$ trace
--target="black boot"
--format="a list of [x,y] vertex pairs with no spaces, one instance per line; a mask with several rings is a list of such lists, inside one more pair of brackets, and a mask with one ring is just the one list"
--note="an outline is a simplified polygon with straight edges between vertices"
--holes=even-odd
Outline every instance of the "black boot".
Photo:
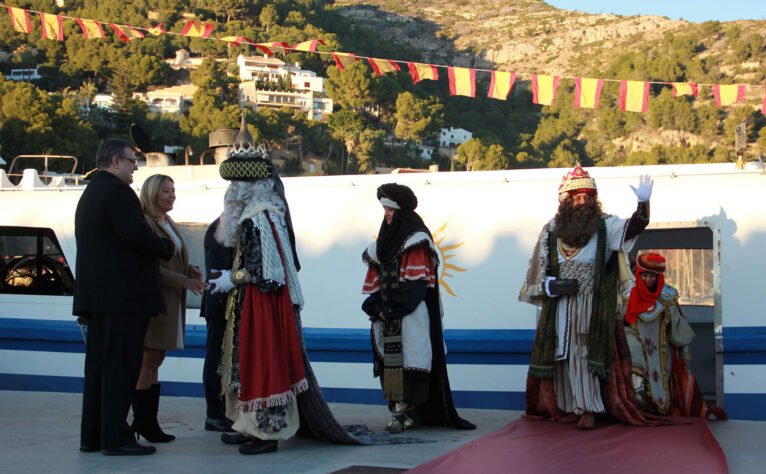
[[164,433],[161,429],[157,420],[157,416],[160,392],[160,384],[154,384],[150,389],[144,390],[136,390],[136,394],[135,401],[133,405],[134,417],[132,427],[137,436],[143,436],[147,441],[155,443],[168,442],[174,440],[175,436]]

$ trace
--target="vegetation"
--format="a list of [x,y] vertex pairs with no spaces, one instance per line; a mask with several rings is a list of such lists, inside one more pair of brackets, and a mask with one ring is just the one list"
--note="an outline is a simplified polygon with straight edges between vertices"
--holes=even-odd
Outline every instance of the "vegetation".
[[[598,110],[574,109],[573,81],[563,81],[552,107],[533,105],[528,85],[518,80],[507,102],[482,97],[489,86],[486,73],[478,73],[477,98],[451,97],[441,68],[442,80],[413,84],[406,71],[376,77],[364,60],[339,71],[329,55],[292,53],[280,58],[326,77],[326,89],[336,108],[327,122],[314,122],[288,109],[246,112],[253,137],[298,158],[310,153],[328,158],[328,173],[374,173],[376,166],[425,166],[416,144],[435,145],[442,126],[469,130],[475,137],[459,147],[452,160],[435,152],[433,161],[443,169],[481,170],[538,167],[569,167],[577,160],[587,165],[629,165],[667,163],[700,163],[733,160],[734,128],[746,121],[751,154],[766,153],[766,121],[751,97],[747,104],[716,109],[707,91],[698,98],[672,96],[671,86],[654,85],[646,115],[617,110],[618,83],[607,81]],[[65,42],[41,39],[37,22],[31,35],[12,31],[6,16],[0,19],[0,50],[9,56],[0,66],[0,140],[4,155],[50,153],[78,155],[84,171],[92,167],[98,142],[108,136],[126,136],[129,123],[136,122],[151,130],[154,145],[189,145],[198,153],[207,147],[207,134],[218,128],[238,126],[240,115],[235,62],[238,54],[261,54],[244,46],[171,35],[150,36],[124,44],[109,31],[105,40],[87,40],[73,21],[65,20]],[[134,0],[73,0],[58,8],[51,0],[16,1],[21,8],[145,27],[162,23],[167,30],[180,31],[190,15],[216,25],[215,36],[243,35],[257,42],[284,41],[291,44],[319,37],[327,42],[326,51],[347,51],[367,56],[429,62],[420,51],[398,44],[377,30],[354,26],[330,0]],[[581,74],[596,77],[669,82],[731,83],[735,73],[755,84],[765,79],[766,49],[763,35],[738,25],[710,22],[688,27],[633,51],[629,50]],[[187,79],[198,87],[189,111],[182,115],[148,113],[145,103],[133,99],[133,94],[184,80],[165,63],[180,47],[207,58]],[[38,67],[43,79],[32,83],[16,83],[3,78],[11,69]],[[115,103],[111,111],[92,107],[91,100],[98,93],[111,93]],[[289,78],[274,83],[262,77],[256,79],[260,89],[290,90]],[[544,26],[532,27],[520,21],[510,31],[534,30],[533,34],[549,33]],[[542,8],[538,2],[512,2],[518,10],[538,11]],[[556,55],[556,42],[546,36],[540,40],[548,54]],[[400,1],[386,0],[389,11],[405,11],[409,6]],[[726,55],[711,55],[711,51],[723,49]],[[564,16],[551,16],[561,25]]]

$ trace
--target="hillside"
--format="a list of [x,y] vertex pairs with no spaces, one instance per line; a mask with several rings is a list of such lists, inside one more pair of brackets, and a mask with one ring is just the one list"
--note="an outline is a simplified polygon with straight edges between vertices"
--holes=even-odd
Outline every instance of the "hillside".
[[[619,54],[630,52],[646,52],[655,49],[668,37],[693,35],[705,44],[705,50],[699,52],[713,70],[733,82],[751,82],[763,79],[764,63],[756,61],[737,67],[727,63],[732,56],[732,42],[727,40],[726,28],[736,27],[739,38],[766,32],[766,21],[742,21],[727,23],[723,29],[717,22],[698,24],[655,16],[621,16],[610,14],[592,14],[559,10],[540,0],[419,0],[415,1],[393,0],[336,0],[337,12],[352,20],[356,27],[385,31],[385,36],[393,42],[407,44],[423,53],[422,60],[435,63],[495,69],[508,69],[531,73],[540,72],[563,75],[591,75],[605,72]],[[705,78],[689,78],[702,83]]]

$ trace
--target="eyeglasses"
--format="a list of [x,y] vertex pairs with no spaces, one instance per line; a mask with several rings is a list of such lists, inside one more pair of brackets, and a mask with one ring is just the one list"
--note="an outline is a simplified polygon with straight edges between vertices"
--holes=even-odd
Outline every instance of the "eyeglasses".
[[135,164],[137,163],[137,158],[134,158],[122,156],[117,156],[118,159],[122,159],[127,160]]

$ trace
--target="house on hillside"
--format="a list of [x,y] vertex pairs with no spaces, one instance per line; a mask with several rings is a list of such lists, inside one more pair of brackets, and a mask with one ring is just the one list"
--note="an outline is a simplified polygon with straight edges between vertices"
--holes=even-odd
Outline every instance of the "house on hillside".
[[307,70],[302,70],[298,64],[290,64],[274,57],[262,56],[247,56],[239,55],[237,61],[241,83],[239,87],[239,105],[257,110],[262,107],[279,108],[287,107],[306,114],[309,119],[317,121],[325,120],[326,116],[332,114],[333,106],[333,101],[325,96],[324,78],[317,76],[315,72]]
[[6,79],[14,81],[19,81],[28,82],[41,79],[42,77],[38,71],[38,67],[33,68],[21,68],[11,69],[9,73],[6,77]]
[[469,140],[473,137],[471,132],[461,128],[449,127],[451,128],[442,128],[440,132],[439,141],[439,146],[445,148],[456,148],[461,144]]
[[192,103],[192,98],[198,87],[192,84],[184,84],[152,90],[142,94],[138,93],[134,94],[134,98],[144,101],[148,106],[148,110],[152,112],[161,113],[182,114],[188,111]]

